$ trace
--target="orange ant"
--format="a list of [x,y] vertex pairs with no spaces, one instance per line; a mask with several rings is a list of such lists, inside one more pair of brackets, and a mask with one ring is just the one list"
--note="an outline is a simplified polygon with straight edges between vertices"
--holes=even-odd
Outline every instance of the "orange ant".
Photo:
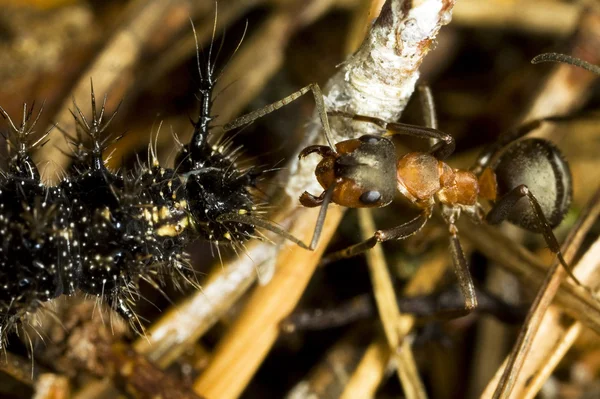
[[[424,98],[423,104],[428,126],[424,127],[396,122],[389,122],[376,117],[352,114],[340,111],[329,111],[328,116],[348,118],[357,121],[375,124],[387,132],[381,136],[367,135],[329,145],[311,145],[300,152],[299,159],[315,152],[322,157],[314,172],[324,191],[317,197],[305,191],[300,198],[301,205],[308,207],[321,206],[322,215],[330,202],[352,208],[384,207],[391,203],[397,190],[421,211],[414,219],[395,227],[376,231],[371,238],[325,257],[325,263],[359,254],[373,247],[379,242],[405,239],[421,230],[432,214],[434,206],[438,205],[449,230],[451,250],[454,268],[464,300],[464,309],[454,313],[460,315],[471,312],[477,305],[475,289],[458,236],[457,220],[463,212],[476,222],[485,221],[493,226],[506,220],[531,232],[541,233],[550,249],[573,278],[552,229],[562,222],[571,202],[572,192],[572,179],[568,164],[557,147],[549,141],[537,138],[521,139],[546,121],[557,122],[568,117],[551,117],[534,120],[504,135],[481,154],[471,170],[453,169],[444,160],[454,152],[455,144],[453,137],[435,128],[436,122],[434,106],[430,95]],[[404,135],[438,141],[426,152],[412,152],[397,158],[393,142],[386,137]],[[310,248],[317,244],[325,215],[317,223]],[[480,203],[481,198],[493,204],[487,214]]]

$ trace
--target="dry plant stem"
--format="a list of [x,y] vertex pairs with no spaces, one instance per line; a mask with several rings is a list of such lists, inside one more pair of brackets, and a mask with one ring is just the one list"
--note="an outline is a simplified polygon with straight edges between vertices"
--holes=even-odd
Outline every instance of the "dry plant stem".
[[70,392],[69,379],[65,376],[61,376],[50,373],[41,374],[36,383],[36,390],[33,399],[66,399],[70,398]]
[[[533,399],[539,392],[543,385],[578,337],[584,326],[581,322],[567,320],[563,312],[556,306],[551,306],[546,313],[540,325],[538,334],[540,338],[535,340],[526,359],[521,372],[517,377],[513,392],[514,396]],[[600,239],[597,239],[575,267],[576,274],[582,281],[589,282],[593,279],[597,283],[600,279],[598,272],[600,253]],[[506,367],[507,359],[493,381],[497,382],[500,377],[500,372]],[[496,384],[490,384],[488,388],[490,394]]]
[[286,399],[302,399],[311,397],[320,398],[339,398],[342,393],[348,384],[352,371],[356,369],[365,351],[363,342],[365,338],[365,333],[371,330],[358,327],[346,334],[331,348],[320,362],[310,372],[307,378],[297,383],[286,395]]
[[[271,282],[264,286],[257,287],[246,304],[240,316],[230,328],[226,335],[219,344],[208,367],[195,383],[194,388],[199,395],[211,398],[229,399],[238,397],[242,392],[260,365],[278,336],[280,331],[279,322],[292,311],[303,292],[314,271],[325,248],[321,246],[313,253],[297,247],[289,246],[278,252],[278,268]],[[342,213],[338,207],[332,209],[323,230],[328,238],[334,233]],[[304,230],[309,226],[313,226],[319,209],[312,209],[310,217],[304,217],[298,220],[293,232]]]
[[[436,250],[431,259],[422,264],[410,281],[403,290],[403,295],[410,296],[423,295],[432,292],[436,287],[438,283],[442,279],[448,263],[447,249],[445,248]],[[376,381],[372,380],[375,374],[371,374],[363,370],[359,367],[352,376],[345,391],[349,395],[353,394],[350,387],[360,387],[360,392],[364,392],[373,390],[381,384],[381,380]],[[405,337],[412,329],[415,323],[415,319],[410,315],[403,315],[400,320],[402,322],[398,325],[398,329],[401,333],[400,338],[406,342]],[[374,353],[370,353],[371,358],[367,358],[367,353],[361,361],[361,364],[369,365],[380,364],[373,359]],[[390,354],[390,350],[386,343],[386,364]],[[372,351],[375,351],[376,341],[371,344]],[[379,359],[382,363],[385,359]]]
[[[535,299],[505,368],[493,396],[495,398],[508,398],[511,393],[519,373],[539,328],[543,317],[555,296],[561,282],[566,277],[566,272],[556,261],[548,271],[547,276]],[[563,251],[564,257],[568,264],[572,263],[579,248],[587,232],[592,226],[600,212],[600,190],[598,190],[589,203],[563,245]]]
[[344,389],[341,399],[358,399],[375,397],[375,393],[380,384],[383,379],[390,360],[390,352],[389,345],[384,337],[380,337],[370,344],[365,353],[351,379]]
[[[147,51],[156,50],[153,46],[166,46],[169,41],[169,34],[174,35],[184,23],[188,23],[188,18],[201,10],[207,10],[214,6],[209,2],[193,2],[189,0],[137,0],[128,5],[120,26],[100,54],[74,86],[70,96],[64,101],[54,120],[60,127],[69,132],[74,131],[74,120],[69,110],[73,107],[73,99],[81,105],[89,103],[90,93],[90,78],[94,79],[95,92],[100,96],[110,92],[107,111],[114,110],[134,79],[134,72],[142,55]],[[62,134],[51,134],[44,151],[40,151],[42,158],[54,161],[47,166],[46,177],[51,180],[57,178],[59,173],[71,162],[67,155],[70,150]],[[158,33],[164,38],[164,42],[156,43],[151,39]],[[170,19],[165,16],[176,16]]]
[[[466,238],[470,241],[485,255],[493,259],[501,266],[519,278],[522,282],[536,286],[541,285],[547,270],[546,266],[534,255],[493,227],[482,225],[475,229],[468,220],[459,220],[458,225],[461,232],[461,236]],[[568,278],[562,284],[562,289],[558,291],[556,301],[567,313],[600,334],[600,304],[588,291],[578,286]]]
[[160,320],[149,328],[145,337],[141,337],[135,342],[134,347],[136,351],[146,356],[160,367],[166,367],[179,357],[183,351],[191,345],[211,327],[246,291],[255,280],[256,276],[256,269],[261,264],[275,255],[277,247],[266,243],[257,242],[248,247],[248,256],[241,256],[209,277],[208,281],[203,284],[203,289],[167,311]]
[[[482,1],[478,0],[461,0],[456,6],[454,12],[454,22],[458,25],[487,29],[491,28],[517,30],[528,34],[566,36],[570,34],[576,29],[579,17],[583,9],[582,5],[548,0],[532,2],[522,1],[507,2],[498,0]],[[557,15],[562,16],[557,19]]]
[[[406,336],[409,331],[403,329],[401,319],[403,317],[397,305],[397,301],[394,289],[381,246],[376,246],[366,253],[366,256],[380,318],[383,325],[386,338],[392,357],[396,364],[396,370],[405,395],[409,399],[427,398],[424,387],[419,375],[410,344]],[[358,215],[362,238],[366,239],[371,237],[376,228],[369,209],[358,209]]]

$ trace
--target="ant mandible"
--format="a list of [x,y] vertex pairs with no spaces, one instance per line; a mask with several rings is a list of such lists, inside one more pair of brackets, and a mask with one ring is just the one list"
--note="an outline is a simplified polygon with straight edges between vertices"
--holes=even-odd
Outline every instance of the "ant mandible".
[[[452,136],[434,128],[437,122],[430,94],[422,102],[428,126],[424,127],[396,122],[388,122],[379,118],[336,111],[328,112],[329,116],[348,118],[357,121],[375,124],[387,132],[382,136],[367,135],[329,145],[311,145],[300,152],[299,159],[315,152],[322,157],[314,172],[324,191],[317,197],[305,191],[300,198],[301,205],[308,207],[321,206],[322,214],[317,223],[310,248],[315,248],[319,238],[327,206],[330,202],[352,208],[384,207],[391,203],[397,190],[421,211],[414,219],[395,227],[376,231],[371,238],[325,257],[325,263],[359,254],[373,247],[379,242],[404,239],[420,231],[431,216],[435,206],[439,205],[442,217],[448,226],[453,265],[465,303],[465,310],[456,313],[463,314],[472,311],[477,305],[475,289],[459,239],[456,221],[464,212],[475,221],[496,225],[506,220],[513,224],[530,231],[542,234],[550,250],[556,255],[571,277],[576,280],[564,258],[552,229],[561,223],[571,203],[572,191],[572,178],[567,162],[557,147],[549,141],[537,138],[522,138],[546,121],[557,122],[569,117],[551,117],[533,120],[502,136],[498,141],[482,152],[470,170],[453,169],[444,160],[454,152],[455,142]],[[394,144],[386,137],[404,135],[438,141],[426,152],[412,152],[397,158]],[[483,198],[493,205],[486,214],[480,202]]]

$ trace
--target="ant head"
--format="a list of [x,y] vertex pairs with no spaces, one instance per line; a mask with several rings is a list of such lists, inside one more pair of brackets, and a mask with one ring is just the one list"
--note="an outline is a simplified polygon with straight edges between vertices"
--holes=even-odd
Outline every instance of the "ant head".
[[327,189],[331,184],[336,184],[333,194],[332,201],[340,205],[354,208],[375,207],[382,207],[387,205],[393,200],[396,189],[396,162],[395,147],[391,141],[382,137],[370,135],[365,135],[357,139],[347,140],[336,144],[336,152],[324,157],[317,167],[315,173],[317,178],[323,187]]
[[[496,175],[498,186],[498,195],[501,197],[517,186],[525,184],[536,197],[548,222],[554,227],[561,223],[571,203],[572,191],[572,178],[568,164],[558,149],[551,142],[540,139],[527,139],[515,143],[504,150],[492,165]],[[522,198],[513,208],[507,219],[512,223],[533,232],[542,232],[538,219],[526,198]]]

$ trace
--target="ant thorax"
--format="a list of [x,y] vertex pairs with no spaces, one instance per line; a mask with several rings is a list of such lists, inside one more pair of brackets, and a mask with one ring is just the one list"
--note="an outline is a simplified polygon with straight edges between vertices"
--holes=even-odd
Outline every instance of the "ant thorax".
[[410,201],[421,209],[430,208],[437,202],[446,206],[454,206],[465,208],[476,206],[479,192],[479,184],[476,176],[471,172],[452,168],[444,162],[427,153],[414,152],[407,154],[400,158],[397,164],[397,180],[398,190]]

